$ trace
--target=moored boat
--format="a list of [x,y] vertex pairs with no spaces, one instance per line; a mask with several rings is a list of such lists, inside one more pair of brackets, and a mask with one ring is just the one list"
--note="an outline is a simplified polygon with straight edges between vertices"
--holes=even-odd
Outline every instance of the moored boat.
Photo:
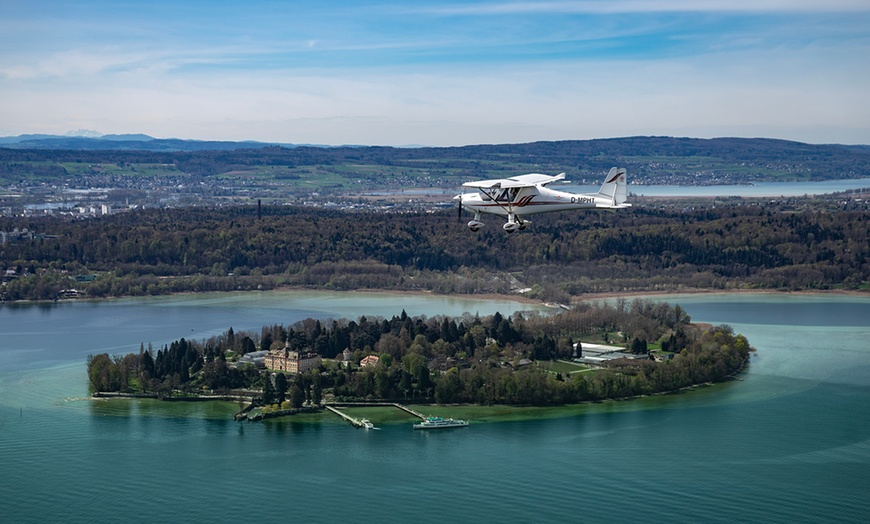
[[413,425],[413,429],[441,429],[463,427],[467,427],[469,422],[462,420],[449,418],[435,417],[428,417],[420,423]]

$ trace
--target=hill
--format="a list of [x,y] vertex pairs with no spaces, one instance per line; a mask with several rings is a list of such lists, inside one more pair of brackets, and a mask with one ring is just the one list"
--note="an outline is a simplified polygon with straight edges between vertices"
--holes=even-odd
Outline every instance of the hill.
[[71,286],[93,297],[199,291],[266,289],[284,285],[352,289],[368,288],[435,292],[448,294],[509,293],[525,288],[528,297],[563,302],[585,293],[658,291],[760,289],[865,289],[870,276],[869,212],[860,210],[809,210],[797,213],[788,205],[745,205],[739,202],[711,207],[664,209],[637,207],[625,212],[541,215],[530,230],[508,237],[497,227],[471,234],[452,211],[421,213],[348,212],[288,206],[264,206],[259,214],[255,206],[190,207],[136,211],[87,220],[71,220],[54,217],[0,218],[0,231],[28,228],[27,235],[12,236],[0,249],[0,267],[13,269],[0,299],[52,299]]
[[33,134],[10,137],[0,137],[0,147],[19,149],[44,150],[116,151],[201,151],[205,150],[220,151],[277,145],[257,142],[211,141],[189,140],[172,138],[166,139],[159,139],[143,134],[132,134],[89,136],[77,136]]
[[[455,186],[458,179],[479,178],[534,172],[556,173],[565,171],[576,181],[597,181],[603,172],[615,165],[627,167],[635,184],[696,184],[749,183],[761,181],[808,181],[870,177],[870,146],[816,145],[774,139],[641,137],[434,148],[354,147],[325,147],[249,142],[217,142],[153,138],[142,135],[109,135],[97,138],[24,135],[0,140],[0,182],[12,183],[33,177],[45,163],[128,164],[157,164],[171,166],[182,174],[205,177],[233,173],[267,170],[292,177],[302,177],[313,170],[332,173],[349,181],[364,179],[370,185],[390,186],[390,181],[401,178],[401,185],[414,187]],[[75,170],[64,166],[67,175],[76,176]]]

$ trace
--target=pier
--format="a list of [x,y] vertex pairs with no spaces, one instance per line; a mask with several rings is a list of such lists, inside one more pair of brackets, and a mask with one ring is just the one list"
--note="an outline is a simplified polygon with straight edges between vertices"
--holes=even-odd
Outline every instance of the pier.
[[327,405],[324,408],[338,415],[347,421],[354,426],[358,428],[363,427],[363,423],[358,419],[354,418],[339,410],[331,406]]
[[352,417],[334,406],[353,407],[395,407],[423,420],[427,420],[427,416],[423,414],[398,403],[388,402],[344,402],[342,403],[335,403],[332,405],[323,405],[324,408],[338,415],[351,424],[356,427],[365,427],[365,423],[361,420]]
[[426,421],[427,417],[426,416],[407,407],[401,404],[397,403],[392,403],[392,405],[419,418]]

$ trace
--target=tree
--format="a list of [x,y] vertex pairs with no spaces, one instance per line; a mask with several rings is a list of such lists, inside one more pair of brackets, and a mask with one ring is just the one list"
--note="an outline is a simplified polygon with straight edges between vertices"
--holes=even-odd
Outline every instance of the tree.
[[263,389],[263,403],[267,405],[275,403],[276,399],[276,395],[272,380],[270,376],[266,375],[264,380]]
[[320,405],[322,398],[322,393],[323,389],[322,384],[322,378],[318,370],[311,370],[312,380],[312,393],[311,402],[316,405]]
[[637,354],[644,354],[648,352],[647,345],[647,341],[644,339],[634,338],[631,343],[630,349],[632,353]]
[[121,386],[120,379],[120,373],[116,364],[108,354],[104,353],[95,356],[89,354],[87,366],[89,379],[95,391],[120,391]]
[[242,339],[241,352],[243,354],[245,354],[256,351],[256,346],[253,340],[250,337],[246,336]]
[[439,376],[434,391],[435,400],[440,404],[459,402],[462,388],[462,384],[459,370],[454,368]]
[[419,391],[425,395],[428,395],[428,392],[431,387],[430,375],[428,367],[424,365],[419,370],[417,377],[417,387]]
[[302,407],[304,399],[304,394],[301,388],[297,384],[295,380],[289,390],[289,400],[293,408],[298,408]]
[[403,369],[401,372],[401,376],[399,384],[399,388],[403,393],[406,399],[412,391],[412,375]]
[[148,350],[142,352],[141,358],[140,375],[139,374],[140,384],[143,388],[147,387],[150,381],[154,377],[155,369],[152,355],[153,351],[149,344]]
[[273,340],[271,333],[267,332],[261,339],[260,347],[260,351],[266,351],[270,350]]
[[284,402],[286,399],[286,393],[288,388],[288,384],[286,376],[282,373],[277,373],[275,377],[275,392],[277,397],[277,401],[279,404]]
[[227,344],[229,349],[234,349],[235,347],[235,335],[234,331],[232,327],[230,327],[226,333]]
[[389,398],[390,395],[391,385],[386,369],[381,366],[377,366],[374,372],[375,393],[379,398],[384,399]]

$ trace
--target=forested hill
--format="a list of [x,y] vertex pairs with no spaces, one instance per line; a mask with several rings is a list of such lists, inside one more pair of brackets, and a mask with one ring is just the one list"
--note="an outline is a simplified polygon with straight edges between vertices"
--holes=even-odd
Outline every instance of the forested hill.
[[256,207],[188,208],[137,211],[81,221],[46,218],[0,218],[0,232],[27,227],[33,238],[8,242],[0,247],[0,265],[17,273],[6,284],[3,298],[10,300],[55,298],[60,290],[74,287],[90,296],[268,288],[283,285],[324,286],[335,289],[373,288],[461,293],[513,292],[524,287],[530,297],[567,302],[573,294],[615,291],[670,291],[688,289],[864,289],[870,279],[870,215],[865,211],[799,212],[779,210],[771,204],[757,207],[737,205],[678,210],[635,208],[614,213],[560,213],[537,216],[528,230],[507,236],[496,222],[474,234],[456,219],[456,212],[389,214],[369,212],[353,213],[284,206],[266,206],[258,219]]
[[432,148],[286,146],[247,142],[204,142],[169,139],[119,137],[111,138],[51,138],[16,141],[0,140],[0,174],[14,182],[16,174],[28,174],[28,163],[53,162],[58,164],[66,162],[132,164],[142,163],[172,165],[183,173],[200,176],[212,176],[257,166],[281,166],[292,168],[303,166],[354,166],[358,168],[351,176],[360,176],[375,166],[387,167],[386,174],[397,173],[396,169],[423,170],[432,178],[490,177],[493,173],[566,172],[576,179],[585,177],[597,181],[603,172],[615,165],[628,167],[633,182],[652,183],[674,182],[691,183],[773,181],[798,181],[870,177],[870,146],[814,145],[774,139],[642,137]]

